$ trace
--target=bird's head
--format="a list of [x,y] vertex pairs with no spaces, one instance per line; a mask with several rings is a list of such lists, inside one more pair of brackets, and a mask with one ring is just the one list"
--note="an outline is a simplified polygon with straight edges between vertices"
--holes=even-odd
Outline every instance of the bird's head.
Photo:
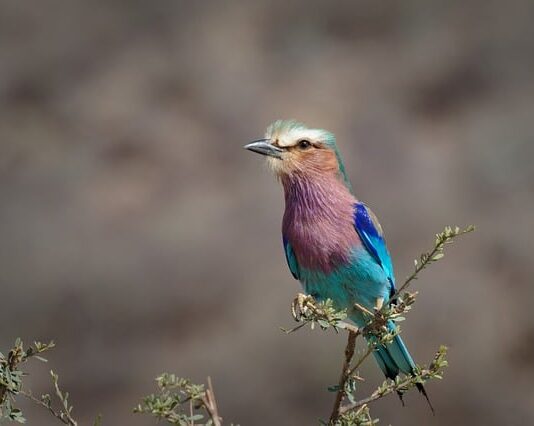
[[243,147],[249,150],[266,156],[269,165],[278,178],[305,176],[313,177],[314,175],[329,174],[337,174],[342,181],[350,188],[341,156],[337,148],[335,137],[332,133],[322,129],[310,128],[303,124],[292,120],[277,120],[267,128],[264,138],[252,142]]

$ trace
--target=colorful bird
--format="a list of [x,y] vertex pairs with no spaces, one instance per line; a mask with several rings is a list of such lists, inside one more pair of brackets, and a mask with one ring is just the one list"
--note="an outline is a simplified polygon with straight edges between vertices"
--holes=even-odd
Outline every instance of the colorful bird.
[[[283,245],[288,265],[293,277],[300,281],[306,293],[319,300],[331,299],[337,308],[348,310],[350,319],[360,326],[365,326],[365,320],[360,310],[353,308],[356,303],[370,310],[381,308],[395,292],[395,281],[392,263],[381,226],[373,212],[354,196],[334,135],[326,130],[310,128],[299,122],[278,120],[269,126],[264,137],[246,145],[246,149],[266,156],[269,166],[282,183],[285,197],[285,209],[282,225]],[[415,364],[401,337],[397,335],[390,344],[378,346],[373,355],[387,378],[394,379],[401,373],[411,375],[415,373]],[[417,384],[418,388],[430,402],[422,384]],[[390,320],[389,327],[394,330],[395,325]]]

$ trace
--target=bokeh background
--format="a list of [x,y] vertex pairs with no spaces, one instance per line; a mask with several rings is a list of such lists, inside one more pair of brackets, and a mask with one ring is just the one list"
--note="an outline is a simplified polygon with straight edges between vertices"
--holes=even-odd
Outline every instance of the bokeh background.
[[[413,258],[433,243],[433,235],[447,224],[476,224],[479,230],[452,247],[443,262],[426,271],[415,287],[422,293],[403,330],[416,361],[428,362],[441,342],[450,345],[450,366],[443,381],[427,386],[438,413],[433,417],[417,391],[407,395],[404,410],[394,396],[375,403],[374,412],[385,425],[534,425],[534,299],[532,245],[534,233],[534,3],[527,1],[316,1],[220,2],[81,0],[0,1],[0,345],[5,351],[18,335],[26,339],[54,339],[58,344],[47,365],[29,369],[34,393],[49,391],[47,368],[59,371],[62,386],[71,392],[75,415],[86,425],[100,412],[106,425],[153,425],[154,420],[130,413],[141,396],[154,390],[153,378],[162,371],[172,371],[201,382],[211,374],[224,420],[245,425],[311,425],[328,416],[333,397],[325,388],[337,381],[345,337],[306,330],[287,337],[278,328],[293,325],[288,305],[300,287],[287,271],[279,234],[283,205],[281,190],[259,157],[243,150],[241,145],[260,136],[273,119],[293,118],[336,132],[357,195],[373,207],[385,227],[399,280],[411,271]],[[30,425],[56,425],[44,410],[24,404]],[[362,372],[368,379],[361,392],[365,394],[383,380],[373,362],[368,362]]]

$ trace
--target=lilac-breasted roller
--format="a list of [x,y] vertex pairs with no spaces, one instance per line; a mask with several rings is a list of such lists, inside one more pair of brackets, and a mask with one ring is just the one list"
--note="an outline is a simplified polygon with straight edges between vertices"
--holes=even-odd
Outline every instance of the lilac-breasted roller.
[[[353,194],[334,135],[328,131],[311,128],[294,121],[277,121],[269,126],[264,137],[245,146],[249,150],[266,156],[270,167],[282,183],[285,197],[285,210],[282,223],[283,245],[288,265],[293,277],[300,281],[306,293],[319,300],[331,299],[337,309],[347,309],[350,319],[360,326],[366,325],[362,313],[353,307],[357,303],[371,310],[389,302],[395,291],[395,281],[393,267],[382,229],[374,213]],[[396,335],[390,344],[378,346],[373,355],[387,378],[394,379],[401,373],[414,375],[415,364],[400,336]],[[418,384],[418,389],[428,398],[422,384]],[[389,327],[394,328],[394,323],[390,321]]]

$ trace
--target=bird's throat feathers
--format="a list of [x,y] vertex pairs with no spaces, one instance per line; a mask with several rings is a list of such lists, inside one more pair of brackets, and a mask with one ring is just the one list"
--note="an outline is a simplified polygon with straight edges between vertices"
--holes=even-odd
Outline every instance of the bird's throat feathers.
[[283,221],[283,235],[291,244],[299,263],[302,267],[327,273],[332,271],[337,267],[349,261],[351,250],[361,243],[354,228],[353,218],[355,198],[337,173],[320,174],[308,173],[300,173],[281,177],[285,195],[285,211]]

